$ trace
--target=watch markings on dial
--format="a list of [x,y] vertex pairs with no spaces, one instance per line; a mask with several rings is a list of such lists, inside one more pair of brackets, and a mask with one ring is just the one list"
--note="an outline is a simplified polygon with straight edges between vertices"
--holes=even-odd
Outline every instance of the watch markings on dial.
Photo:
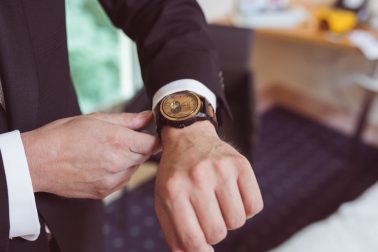
[[189,119],[190,117],[195,116],[198,112],[200,108],[200,102],[201,104],[200,98],[196,95],[190,92],[184,92],[186,93],[180,92],[182,93],[176,93],[168,96],[161,101],[160,109],[163,116],[171,120],[175,120],[177,121]]

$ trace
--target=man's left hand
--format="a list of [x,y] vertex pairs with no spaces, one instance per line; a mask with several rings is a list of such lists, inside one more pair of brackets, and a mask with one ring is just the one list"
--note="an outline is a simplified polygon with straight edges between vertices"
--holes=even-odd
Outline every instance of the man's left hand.
[[246,219],[251,218],[263,209],[263,203],[261,195],[254,173],[248,160],[231,146],[220,139],[217,134],[213,125],[208,121],[196,123],[184,129],[178,129],[165,126],[162,131],[163,154],[158,171],[156,185],[156,197],[155,208],[167,242],[172,251],[198,252],[213,251],[212,245],[217,244],[227,236],[227,230],[236,229],[244,225]]

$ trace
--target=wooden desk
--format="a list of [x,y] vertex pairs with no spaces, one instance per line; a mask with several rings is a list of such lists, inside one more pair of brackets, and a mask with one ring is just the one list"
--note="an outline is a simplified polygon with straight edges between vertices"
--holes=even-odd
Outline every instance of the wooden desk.
[[[312,43],[317,45],[324,46],[342,48],[354,50],[360,50],[350,43],[347,37],[347,34],[336,34],[329,32],[319,30],[317,21],[315,17],[315,13],[318,8],[314,7],[306,7],[310,14],[312,14],[310,19],[304,23],[296,27],[287,29],[282,29],[260,28],[255,29],[255,35],[261,38],[283,39],[294,42],[299,42]],[[215,24],[223,25],[228,26],[235,26],[233,22],[234,15],[215,21]],[[368,27],[358,27],[358,29],[362,29],[378,35],[378,32]]]
[[[349,51],[344,53],[350,53],[351,51],[361,53],[360,49],[359,49],[349,41],[348,34],[337,34],[326,31],[321,31],[319,28],[315,13],[317,12],[317,8],[313,7],[305,7],[310,14],[309,20],[295,27],[287,29],[276,29],[260,28],[254,29],[256,38],[256,40],[260,40],[264,42],[268,40],[281,41],[298,44],[308,44],[311,46],[327,47],[326,49],[344,49]],[[360,105],[360,110],[354,130],[353,136],[352,153],[354,154],[358,153],[358,146],[362,139],[362,135],[366,126],[369,113],[372,108],[373,101],[376,93],[367,90],[363,99],[362,106]],[[233,20],[235,16],[230,16],[218,21],[217,24],[228,26],[235,26]],[[293,96],[289,98],[297,101],[298,104],[307,104],[304,107],[311,109],[311,105],[310,107],[303,98],[297,98],[300,96]],[[359,29],[364,30],[378,37],[378,32],[369,27],[361,26],[356,28]],[[377,73],[378,70],[378,61],[376,61],[373,68]],[[308,111],[302,109],[301,112],[311,115],[312,111]],[[325,109],[323,110],[324,114],[326,114]],[[323,117],[319,116],[318,119]]]

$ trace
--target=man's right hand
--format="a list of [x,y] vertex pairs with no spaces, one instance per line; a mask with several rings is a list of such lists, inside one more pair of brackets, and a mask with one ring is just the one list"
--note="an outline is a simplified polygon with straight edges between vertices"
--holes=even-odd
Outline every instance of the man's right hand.
[[117,190],[125,184],[139,165],[148,159],[150,155],[160,150],[160,143],[157,137],[135,131],[145,126],[152,118],[151,111],[138,114],[102,114],[98,113],[84,116],[80,116],[58,120],[38,129],[21,134],[33,184],[34,192],[46,192],[69,198],[83,198],[100,199]]

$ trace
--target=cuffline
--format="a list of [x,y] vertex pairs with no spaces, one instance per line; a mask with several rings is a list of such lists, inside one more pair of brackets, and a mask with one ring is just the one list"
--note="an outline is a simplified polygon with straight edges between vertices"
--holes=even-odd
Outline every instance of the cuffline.
[[24,148],[21,138],[20,132],[17,130],[8,133],[0,134],[0,150],[2,154],[3,161],[8,191],[9,213],[9,220],[10,226],[9,237],[11,238],[20,237],[30,241],[33,241],[37,239],[40,233],[40,226],[33,188]]
[[153,98],[152,106],[152,110],[154,110],[157,105],[164,97],[172,94],[175,93],[183,91],[190,91],[195,93],[207,99],[207,100],[213,107],[216,112],[217,103],[217,99],[215,94],[206,86],[200,82],[196,80],[192,79],[180,79],[182,80],[177,80],[169,83],[160,88],[155,94]]

